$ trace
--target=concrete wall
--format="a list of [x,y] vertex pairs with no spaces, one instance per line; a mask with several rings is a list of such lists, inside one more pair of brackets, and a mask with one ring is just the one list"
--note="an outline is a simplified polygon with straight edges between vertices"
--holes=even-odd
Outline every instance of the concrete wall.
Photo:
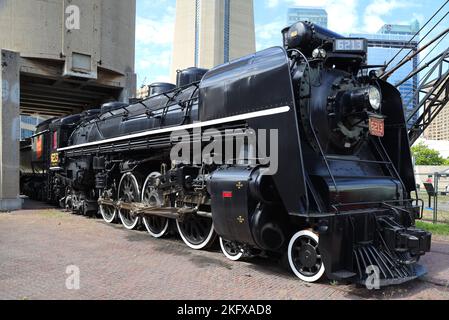
[[[22,57],[50,59],[60,61],[65,61],[65,74],[93,78],[97,78],[97,68],[102,68],[124,74],[128,72],[134,72],[135,52],[134,46],[136,5],[135,0],[1,0],[0,6],[0,48],[12,50],[20,53]],[[76,5],[80,9],[79,20],[79,29],[69,30],[66,26],[76,14],[72,11],[66,12],[67,8],[72,5]],[[84,70],[80,71],[73,67],[73,61],[77,59],[77,54],[88,58],[90,62],[90,70]]]
[[21,208],[21,201],[19,197],[19,159],[20,121],[19,117],[20,107],[20,83],[19,79],[20,65],[20,55],[16,53],[4,50],[0,50],[0,147],[0,211],[14,210]]
[[0,83],[2,84],[0,106],[0,211],[20,208],[19,191],[19,166],[20,112],[27,114],[39,113],[56,116],[81,112],[87,109],[99,107],[104,102],[117,99],[127,102],[129,97],[135,97],[135,38],[136,0],[0,0],[0,49],[2,53]]
[[223,63],[224,55],[224,0],[206,1],[202,0],[201,3],[201,18],[200,41],[200,47],[199,66],[205,68],[209,69],[219,64]]
[[195,0],[176,0],[176,19],[174,35],[173,51],[172,78],[172,82],[176,82],[176,71],[184,69],[189,67],[194,66],[195,56]]
[[[230,60],[235,59],[248,54],[254,53],[256,50],[256,46],[254,12],[254,8],[253,1],[241,1],[231,0],[231,15],[230,38]],[[279,36],[281,40],[281,30],[279,30]]]

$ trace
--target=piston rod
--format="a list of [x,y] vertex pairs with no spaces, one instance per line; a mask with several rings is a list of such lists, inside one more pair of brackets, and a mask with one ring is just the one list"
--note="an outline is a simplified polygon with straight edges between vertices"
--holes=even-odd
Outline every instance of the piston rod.
[[130,203],[121,201],[115,201],[108,199],[101,198],[97,201],[99,205],[104,205],[113,207],[117,209],[129,210],[133,216],[157,216],[171,219],[175,219],[182,220],[183,216],[190,214],[194,214],[203,217],[208,218],[212,218],[212,213],[198,210],[194,208],[188,208],[158,207],[151,206],[140,203],[134,202]]

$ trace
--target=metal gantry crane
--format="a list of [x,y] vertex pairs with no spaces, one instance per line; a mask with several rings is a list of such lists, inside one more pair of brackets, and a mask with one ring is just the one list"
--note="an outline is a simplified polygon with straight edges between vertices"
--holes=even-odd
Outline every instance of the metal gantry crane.
[[[416,101],[420,101],[417,105],[407,116],[407,122],[409,125],[409,136],[410,144],[413,145],[429,126],[442,110],[446,106],[449,104],[449,46],[440,46],[449,34],[449,27],[440,33],[417,51],[410,54],[404,58],[394,67],[387,71],[384,71],[399,54],[386,65],[381,76],[382,80],[388,80],[389,77],[425,50],[430,50],[424,59],[422,59],[418,68],[409,74],[402,80],[395,84],[397,88],[418,74],[424,74],[419,83],[418,87],[411,97],[404,97],[406,106]],[[410,41],[410,42],[435,18],[438,13],[442,11],[449,2],[447,0],[442,6]],[[449,10],[446,9],[446,13],[430,30],[421,40],[420,43],[439,25],[440,25],[449,14]],[[425,61],[435,49],[439,49],[439,53],[426,62]]]

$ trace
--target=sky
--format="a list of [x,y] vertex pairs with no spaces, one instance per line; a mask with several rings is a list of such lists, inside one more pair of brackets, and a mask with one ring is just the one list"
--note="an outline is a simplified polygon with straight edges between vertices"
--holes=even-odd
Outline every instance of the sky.
[[[288,7],[295,6],[317,6],[327,10],[329,17],[329,29],[345,35],[352,33],[375,33],[385,24],[409,24],[416,19],[423,25],[446,0],[254,0],[255,14],[256,42],[257,51],[272,46],[282,45],[281,31],[286,25]],[[138,87],[143,85],[161,81],[168,82],[169,80],[171,62],[176,0],[137,0],[136,41],[136,72],[138,76]],[[449,17],[432,33],[441,32],[449,24]],[[449,8],[449,4],[439,16],[441,17]],[[448,47],[449,40],[440,45]]]

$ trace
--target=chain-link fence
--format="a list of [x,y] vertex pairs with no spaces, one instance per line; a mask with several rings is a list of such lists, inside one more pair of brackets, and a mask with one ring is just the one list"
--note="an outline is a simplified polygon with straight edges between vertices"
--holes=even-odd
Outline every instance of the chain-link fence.
[[419,198],[424,201],[424,211],[423,220],[435,223],[444,223],[449,224],[449,174],[444,172],[438,172],[431,174],[418,174],[417,177],[421,183],[417,183]]

